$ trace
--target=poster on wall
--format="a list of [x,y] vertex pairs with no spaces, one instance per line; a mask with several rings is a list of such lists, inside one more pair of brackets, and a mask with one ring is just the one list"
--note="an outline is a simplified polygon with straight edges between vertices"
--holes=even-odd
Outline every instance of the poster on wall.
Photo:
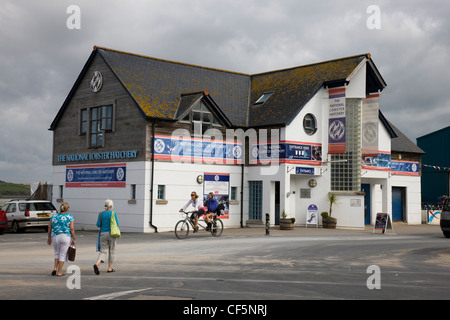
[[224,219],[229,219],[229,205],[230,175],[222,173],[204,173],[203,192],[203,201],[205,205],[207,200],[210,192],[214,192],[214,196],[218,202],[218,213],[220,213],[219,218]]
[[126,187],[126,163],[119,163],[117,164],[106,164],[80,165],[66,166],[65,185],[67,187],[118,187]]
[[329,89],[329,115],[328,138],[328,154],[341,154],[346,152],[346,124],[345,109],[346,105],[345,94],[345,87]]

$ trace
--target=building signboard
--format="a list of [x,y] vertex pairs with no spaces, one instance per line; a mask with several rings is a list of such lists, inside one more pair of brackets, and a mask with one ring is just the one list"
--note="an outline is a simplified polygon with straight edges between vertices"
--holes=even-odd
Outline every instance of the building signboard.
[[328,154],[341,154],[346,152],[346,120],[345,109],[346,105],[345,96],[345,87],[329,89],[329,115],[328,138]]
[[204,203],[207,201],[209,193],[212,192],[214,193],[214,197],[218,200],[220,213],[220,219],[229,219],[229,205],[230,175],[222,173],[204,173],[203,192],[203,199]]
[[419,176],[419,162],[409,161],[391,160],[391,153],[380,152],[377,157],[362,157],[362,167],[363,169],[383,171],[389,171],[393,174],[398,175],[410,175]]
[[185,162],[198,162],[212,163],[242,164],[242,147],[240,143],[213,140],[213,141],[207,139],[184,137],[176,137],[157,135],[156,134],[154,144],[154,158],[160,160],[167,160]]
[[319,144],[294,142],[290,141],[281,141],[277,144],[275,143],[253,144],[250,146],[251,150],[250,157],[250,164],[258,164],[262,163],[265,164],[269,161],[283,163],[318,165],[322,165],[322,146]]
[[362,101],[362,156],[377,156],[378,152],[378,145],[379,135],[378,131],[379,107],[379,94],[375,94],[369,95]]
[[116,164],[103,164],[81,165],[76,165],[66,166],[66,173],[65,186],[68,188],[72,187],[74,188],[78,187],[82,188],[87,187],[126,187],[126,163],[118,163]]

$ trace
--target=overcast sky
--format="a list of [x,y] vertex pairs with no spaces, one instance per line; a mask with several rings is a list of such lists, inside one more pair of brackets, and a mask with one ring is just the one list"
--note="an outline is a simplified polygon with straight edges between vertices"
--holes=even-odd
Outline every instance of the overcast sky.
[[[450,59],[450,3],[446,0],[411,1],[333,0],[302,1],[296,0],[97,0],[38,0],[0,0],[0,180],[24,183],[51,181],[52,132],[48,129],[89,56],[94,45],[165,59],[251,74],[312,63],[370,52],[388,86],[382,93],[380,107],[385,116],[414,142],[418,137],[450,125],[450,71],[448,66]],[[68,29],[67,20],[73,23],[73,12],[67,13],[69,5],[77,5],[80,9],[80,29]],[[376,5],[380,11],[379,20],[371,5]]]

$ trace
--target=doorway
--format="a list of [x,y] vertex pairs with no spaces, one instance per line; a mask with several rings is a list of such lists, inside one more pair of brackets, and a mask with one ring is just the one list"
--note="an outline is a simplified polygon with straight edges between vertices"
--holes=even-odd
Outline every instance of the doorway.
[[368,225],[371,223],[371,213],[370,206],[371,208],[370,195],[370,184],[361,184],[361,191],[365,192],[364,203],[364,222],[367,226]]
[[404,221],[405,196],[405,188],[403,187],[392,187],[392,220],[395,221]]
[[275,225],[279,225],[280,215],[280,181],[275,181]]

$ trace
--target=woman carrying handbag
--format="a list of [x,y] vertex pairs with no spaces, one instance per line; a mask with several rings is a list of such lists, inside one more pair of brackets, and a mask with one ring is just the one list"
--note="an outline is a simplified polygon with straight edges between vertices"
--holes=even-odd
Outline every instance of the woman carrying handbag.
[[120,231],[117,231],[119,223],[116,212],[113,209],[113,201],[109,199],[105,201],[104,211],[101,212],[98,217],[96,226],[100,228],[99,233],[99,253],[97,261],[93,266],[95,274],[100,274],[99,267],[100,263],[106,260],[106,257],[108,257],[108,268],[107,273],[115,272],[115,269],[113,269],[112,265],[115,260],[115,249],[116,239],[120,237]]
[[48,245],[53,245],[54,251],[54,267],[51,274],[54,276],[64,276],[62,269],[65,261],[66,261],[68,249],[70,245],[75,246],[74,217],[68,212],[69,208],[68,202],[65,202],[61,204],[59,213],[54,214],[50,220],[48,227],[48,239],[47,241]]

